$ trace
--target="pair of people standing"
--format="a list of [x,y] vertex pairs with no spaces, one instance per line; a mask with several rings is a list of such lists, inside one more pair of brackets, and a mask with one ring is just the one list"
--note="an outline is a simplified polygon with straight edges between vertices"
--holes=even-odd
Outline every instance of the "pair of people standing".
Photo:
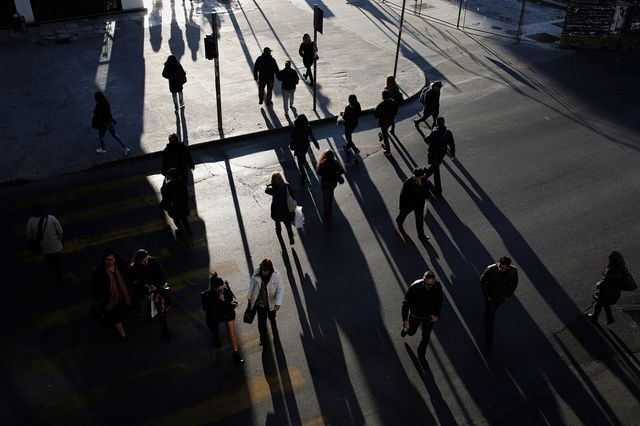
[[190,212],[188,197],[189,170],[195,170],[195,165],[188,147],[180,141],[176,133],[169,135],[169,142],[164,149],[163,154],[161,172],[166,177],[161,188],[162,200],[160,206],[173,220],[177,228],[177,235],[192,235],[188,220]]

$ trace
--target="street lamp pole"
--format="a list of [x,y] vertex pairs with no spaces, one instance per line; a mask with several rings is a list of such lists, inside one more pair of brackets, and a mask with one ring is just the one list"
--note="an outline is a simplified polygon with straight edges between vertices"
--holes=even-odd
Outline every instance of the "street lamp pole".
[[397,66],[398,62],[400,46],[401,42],[401,36],[403,25],[404,16],[406,3],[406,0],[403,0],[401,15],[398,36],[397,47],[396,51],[394,67],[393,74],[394,79],[395,79],[397,70]]

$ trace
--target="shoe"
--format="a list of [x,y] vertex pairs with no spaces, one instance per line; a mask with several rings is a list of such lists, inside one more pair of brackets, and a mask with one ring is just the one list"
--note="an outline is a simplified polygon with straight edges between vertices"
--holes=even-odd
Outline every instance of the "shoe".
[[259,104],[263,104],[263,99],[259,99]]
[[402,339],[403,338],[408,334],[406,329],[404,328],[402,328],[401,331],[400,336],[401,334]]
[[420,122],[416,120],[414,120],[414,127],[415,125],[416,129],[419,129],[420,127]]
[[422,241],[425,241],[430,239],[430,237],[424,234],[420,234],[422,235],[418,235],[418,239]]
[[241,365],[242,365],[245,363],[244,359],[240,356],[239,352],[235,351],[237,352],[233,352],[233,358],[235,363]]
[[269,101],[267,101],[266,104],[266,106],[272,106],[273,104],[273,102]]
[[586,313],[585,316],[588,320],[594,323],[597,323],[597,317],[592,313]]
[[379,131],[378,136],[380,143],[383,139],[383,135],[382,132],[380,132]]
[[293,235],[289,237],[289,239],[290,245],[294,245],[295,244],[295,240]]
[[608,325],[612,324],[616,321],[612,318],[608,319],[607,318],[606,325]]
[[130,152],[130,148],[128,147],[126,147],[124,151],[124,156],[127,157],[128,157],[128,156]]
[[95,152],[99,154],[105,154],[107,152],[106,149],[98,148]]

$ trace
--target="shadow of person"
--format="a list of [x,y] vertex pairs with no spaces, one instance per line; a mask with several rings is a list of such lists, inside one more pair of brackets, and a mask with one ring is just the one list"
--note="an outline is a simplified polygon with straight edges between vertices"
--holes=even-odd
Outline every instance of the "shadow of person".
[[188,132],[185,114],[185,108],[186,107],[182,106],[179,111],[175,111],[176,119],[176,133],[181,141],[186,145],[188,145]]

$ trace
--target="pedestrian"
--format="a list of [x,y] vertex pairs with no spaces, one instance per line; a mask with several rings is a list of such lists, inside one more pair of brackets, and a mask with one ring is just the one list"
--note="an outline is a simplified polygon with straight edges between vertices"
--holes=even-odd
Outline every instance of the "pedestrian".
[[[420,123],[424,122],[430,129],[434,126],[439,115],[439,108],[440,92],[443,84],[439,81],[435,81],[428,86],[422,89],[419,100],[423,106],[422,117],[414,120],[415,127],[419,130]],[[427,122],[429,116],[433,116],[433,122],[431,127]]]
[[317,172],[320,177],[323,197],[324,217],[326,219],[330,219],[332,213],[334,197],[334,191],[338,183],[343,184],[344,180],[343,176],[344,172],[343,168],[335,158],[333,151],[329,150],[325,150],[322,154],[318,162],[317,168]]
[[238,302],[230,288],[229,283],[221,278],[214,272],[209,281],[209,288],[201,293],[201,298],[202,308],[205,313],[206,322],[212,336],[213,344],[216,348],[221,348],[221,342],[219,332],[219,324],[224,322],[229,338],[233,354],[233,358],[236,363],[242,365],[244,361],[240,354],[235,329],[236,307],[238,306]]
[[348,153],[351,149],[355,155],[359,155],[360,151],[353,142],[352,135],[355,129],[358,125],[358,120],[361,114],[361,107],[355,94],[351,94],[348,98],[348,104],[345,108],[344,112],[340,114],[344,120],[345,136],[347,143],[344,148]]
[[103,93],[98,91],[93,95],[96,103],[93,113],[92,123],[91,124],[93,128],[98,130],[98,132],[100,147],[96,149],[96,153],[103,154],[107,152],[105,146],[104,136],[108,130],[116,141],[120,144],[124,151],[125,156],[129,156],[130,149],[118,134],[115,129],[116,120],[113,117],[111,113],[110,105]]
[[44,257],[49,271],[56,279],[56,283],[60,286],[64,284],[64,280],[61,263],[61,254],[63,250],[63,230],[59,221],[55,216],[48,214],[43,204],[37,201],[32,207],[32,215],[28,220],[26,224],[25,234],[32,251],[41,253]]
[[271,177],[271,183],[266,186],[265,193],[272,196],[270,212],[271,212],[271,217],[275,223],[275,228],[278,235],[279,236],[281,232],[281,223],[284,223],[291,245],[295,243],[292,227],[292,222],[295,214],[289,208],[288,201],[288,197],[292,197],[291,191],[288,184],[284,180],[282,176],[279,172],[274,172]]
[[425,177],[429,178],[433,173],[434,177],[434,195],[437,199],[442,197],[442,189],[440,171],[440,166],[448,152],[451,160],[455,161],[455,142],[451,131],[446,128],[444,117],[438,117],[436,121],[436,125],[429,135],[423,139],[429,145],[427,154],[427,158],[429,166],[425,171]]
[[[395,102],[397,107],[399,107],[404,104],[404,98],[400,89],[395,80],[395,76],[387,76],[385,82],[385,86],[384,90],[388,91]],[[390,129],[390,133],[395,134],[395,117]]]
[[258,82],[258,90],[259,104],[262,104],[265,99],[264,91],[266,87],[266,106],[272,106],[272,95],[275,76],[279,74],[279,68],[276,61],[271,55],[272,50],[268,47],[265,47],[261,56],[259,56],[255,62],[253,72],[255,81]]
[[185,185],[188,185],[188,171],[196,168],[191,154],[187,145],[181,142],[177,134],[173,133],[168,136],[168,143],[163,151],[162,160],[161,173],[166,177],[171,168],[177,168],[179,171]]
[[[162,336],[167,340],[171,339],[171,335],[169,331],[166,316],[169,306],[168,294],[166,289],[167,283],[163,270],[157,258],[150,256],[147,250],[143,249],[139,249],[134,254],[130,263],[131,273],[132,290],[131,294],[135,300],[142,301],[143,298],[150,298],[150,303],[154,304],[157,311],[157,317],[161,327]],[[143,309],[146,309],[145,303],[142,303]]]
[[419,326],[422,326],[422,335],[417,350],[418,357],[421,362],[426,362],[426,351],[434,325],[439,320],[443,302],[443,293],[441,284],[436,280],[434,272],[426,271],[422,278],[412,283],[409,287],[402,303],[402,322],[401,337],[412,336],[416,333]]
[[168,215],[172,218],[176,227],[176,238],[180,238],[186,234],[190,236],[193,235],[189,225],[188,218],[190,211],[188,200],[189,197],[187,187],[182,178],[180,171],[176,168],[171,168],[168,173],[166,178],[161,188],[162,199],[160,204],[160,208],[166,211]]
[[624,286],[624,282],[628,274],[624,258],[618,251],[612,251],[608,258],[608,263],[606,268],[602,274],[602,279],[597,283],[593,296],[595,302],[593,312],[586,315],[588,319],[595,323],[597,322],[600,312],[604,309],[606,317],[606,324],[609,325],[615,322],[611,310],[611,306],[617,302],[621,294],[621,290]]
[[419,240],[427,240],[430,238],[424,234],[424,209],[428,196],[429,192],[426,180],[424,177],[424,170],[421,168],[414,168],[413,175],[404,181],[400,195],[399,207],[400,211],[396,219],[396,221],[399,231],[405,235],[403,224],[407,216],[413,211],[415,215],[416,225]]
[[306,156],[310,147],[310,142],[313,142],[317,149],[319,149],[319,145],[312,133],[308,120],[305,114],[300,114],[294,121],[294,125],[290,135],[290,141],[289,148],[292,150],[297,161],[300,175],[300,182],[304,183],[307,179],[305,168],[307,165]]
[[396,116],[398,111],[397,105],[391,96],[390,92],[387,90],[382,90],[382,100],[376,107],[374,111],[374,115],[378,120],[378,124],[380,128],[379,139],[382,143],[381,146],[384,150],[385,155],[390,155],[389,134],[389,127],[393,125]]
[[316,60],[319,59],[317,52],[317,47],[315,43],[311,39],[310,35],[307,33],[305,33],[302,38],[302,42],[299,47],[299,55],[303,58],[303,63],[306,69],[305,73],[302,78],[309,79],[309,84],[312,88],[315,80],[312,72],[311,68]]
[[186,73],[177,58],[173,55],[169,55],[164,64],[164,68],[162,74],[163,77],[169,81],[169,89],[171,93],[174,105],[176,115],[178,115],[180,109],[184,109],[183,86],[187,81]]
[[283,100],[283,104],[285,115],[288,115],[288,111],[289,105],[292,109],[294,105],[294,96],[297,85],[299,81],[298,73],[291,68],[291,62],[287,60],[285,63],[284,68],[280,70],[277,77],[281,81],[281,85]]
[[518,284],[518,269],[511,265],[511,258],[502,255],[495,264],[489,265],[481,275],[480,282],[485,302],[485,340],[487,347],[491,347],[493,343],[493,336],[495,316],[497,308],[509,297],[513,296]]
[[284,285],[280,273],[274,269],[272,261],[268,259],[263,259],[259,267],[251,276],[248,292],[249,309],[255,309],[258,319],[258,326],[260,338],[260,345],[266,346],[269,341],[267,329],[267,317],[271,323],[272,331],[276,329],[276,313],[282,305],[284,297]]
[[132,304],[130,293],[131,284],[128,264],[114,252],[110,250],[106,250],[102,255],[101,262],[92,273],[92,279],[93,299],[98,308],[101,312],[104,324],[114,325],[122,341],[127,341],[127,336],[123,324],[128,307]]

